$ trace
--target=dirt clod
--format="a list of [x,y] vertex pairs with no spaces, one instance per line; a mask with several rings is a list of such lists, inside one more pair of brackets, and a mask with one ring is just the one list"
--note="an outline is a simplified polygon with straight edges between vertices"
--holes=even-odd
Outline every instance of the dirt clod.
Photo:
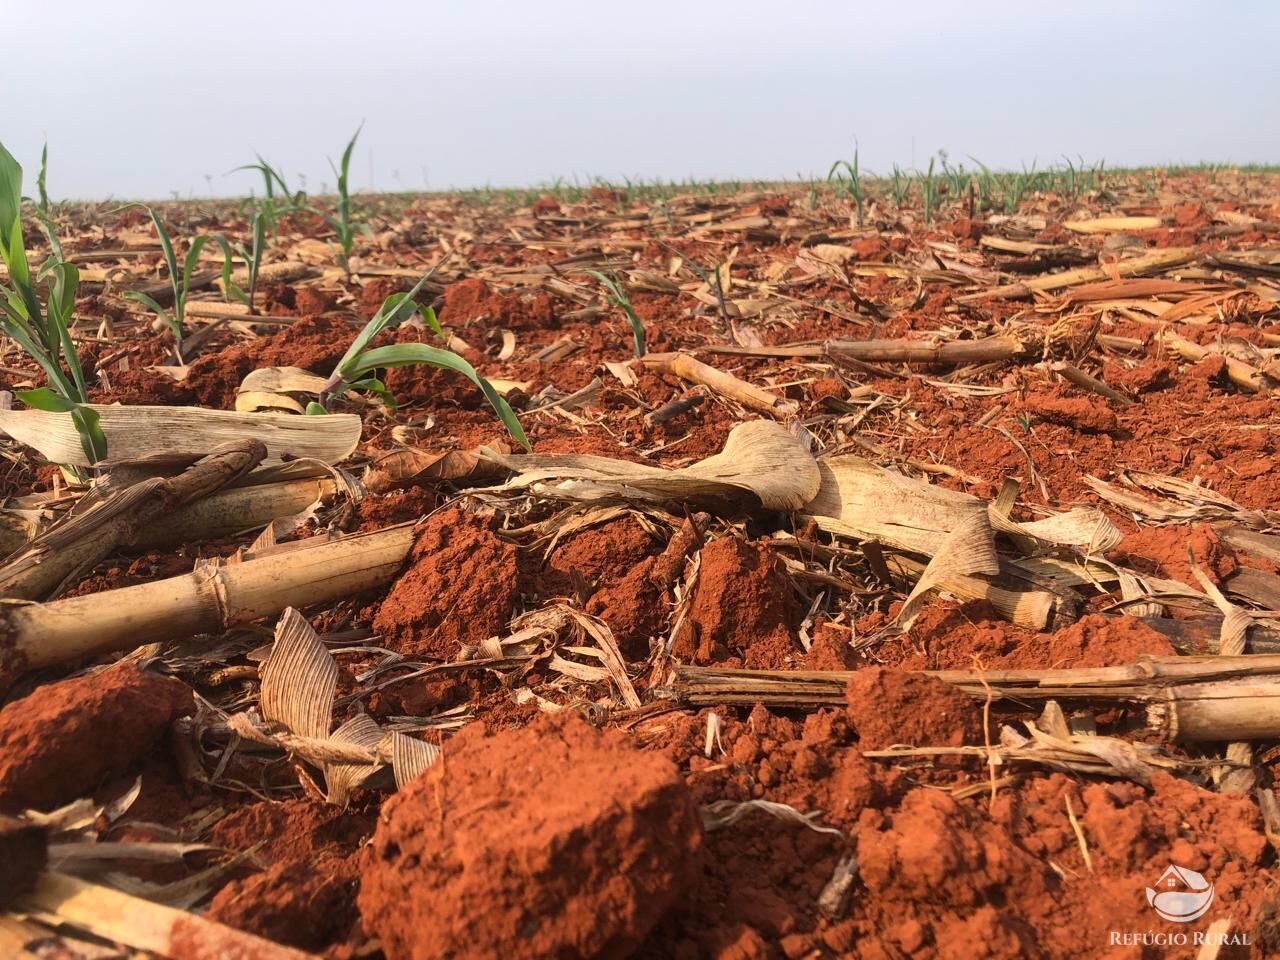
[[191,689],[176,680],[140,670],[131,663],[121,663],[95,674],[78,677],[39,687],[35,692],[0,709],[0,811],[14,812],[27,808],[50,810],[90,792],[105,776],[125,772],[149,755],[174,719],[193,712]]
[[387,802],[364,864],[359,904],[366,926],[380,937],[388,959],[575,956],[626,957],[695,878],[701,852],[701,831],[694,806],[674,766],[658,756],[636,752],[624,734],[598,731],[572,712],[539,719],[523,729],[485,738],[479,730],[466,730],[446,746],[444,760]]
[[456,658],[461,644],[475,644],[499,633],[506,624],[519,591],[515,547],[496,537],[484,520],[456,508],[436,513],[422,528],[405,569],[379,607],[373,627],[383,635],[388,646],[398,651],[444,659]]
[[709,663],[730,656],[740,657],[746,666],[765,669],[781,668],[803,653],[790,626],[796,612],[790,584],[779,568],[777,559],[767,547],[728,536],[709,543],[702,549],[699,578],[685,627],[672,648],[676,656],[688,662]]
[[875,750],[902,743],[920,746],[951,746],[982,744],[982,712],[968,696],[943,681],[924,675],[877,667],[868,667],[855,672],[847,684],[848,715],[857,732],[862,750]]

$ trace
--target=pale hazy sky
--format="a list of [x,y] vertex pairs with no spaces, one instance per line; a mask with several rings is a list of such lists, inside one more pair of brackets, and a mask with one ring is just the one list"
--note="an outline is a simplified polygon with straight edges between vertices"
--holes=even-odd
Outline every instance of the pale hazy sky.
[[42,140],[49,139],[49,190],[52,198],[167,197],[170,192],[215,194],[242,194],[257,184],[253,174],[226,172],[260,154],[314,191],[334,181],[327,164],[361,120],[365,125],[351,175],[356,188],[409,189],[531,184],[575,176],[750,179],[822,174],[859,139],[864,170],[923,163],[941,147],[957,162],[972,154],[995,168],[1056,162],[1065,153],[1114,166],[1176,161],[1280,161],[1280,3],[1119,0],[840,3],[817,0],[628,0],[329,1],[325,0],[0,0],[0,49],[9,96],[0,138],[34,178]]

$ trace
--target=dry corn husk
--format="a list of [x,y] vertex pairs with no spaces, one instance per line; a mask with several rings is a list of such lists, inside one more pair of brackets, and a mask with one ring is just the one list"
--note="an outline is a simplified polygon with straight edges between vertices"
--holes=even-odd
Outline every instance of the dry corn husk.
[[1118,216],[1063,222],[1062,226],[1075,233],[1086,234],[1152,229],[1160,227],[1162,222],[1157,216]]
[[483,447],[480,454],[516,474],[506,487],[532,487],[570,499],[597,499],[610,496],[649,501],[728,500],[744,506],[789,511],[801,508],[818,493],[821,480],[816,462],[804,444],[781,424],[761,420],[740,424],[731,431],[721,452],[677,471],[598,456],[586,455],[506,455]]
[[397,787],[409,782],[439,757],[439,748],[395,732],[387,733],[367,714],[356,714],[330,734],[338,671],[336,662],[307,620],[294,607],[284,610],[277,624],[273,646],[261,670],[261,710],[263,719],[282,725],[289,735],[277,735],[258,730],[247,713],[234,716],[233,728],[259,742],[273,743],[321,767],[324,772],[328,801],[345,807],[353,790],[391,762]]
[[976,514],[986,515],[991,529],[1053,545],[1083,548],[1092,553],[1103,552],[1121,541],[1121,534],[1100,510],[1081,507],[1026,524],[1012,521],[1000,510],[978,498],[884,469],[859,456],[842,456],[820,461],[821,489],[801,513],[827,532],[863,540],[873,540],[910,552],[934,556],[944,536]]
[[[267,445],[267,463],[285,458],[311,458],[334,464],[351,455],[359,441],[362,423],[358,416],[342,414],[308,417],[269,413],[244,413],[189,407],[87,405],[98,413],[112,460],[130,460],[165,454],[188,454],[201,456],[224,442],[256,438]],[[35,449],[51,462],[86,467],[90,465],[70,415],[26,408],[22,410],[0,410],[0,429],[16,440]]]
[[194,948],[199,947],[199,957],[252,957],[258,960],[314,960],[314,955],[221,924],[199,915],[160,904],[47,869],[41,875],[34,890],[25,896],[18,906],[24,912],[55,917],[57,922],[88,931],[106,940],[163,957],[192,957]]

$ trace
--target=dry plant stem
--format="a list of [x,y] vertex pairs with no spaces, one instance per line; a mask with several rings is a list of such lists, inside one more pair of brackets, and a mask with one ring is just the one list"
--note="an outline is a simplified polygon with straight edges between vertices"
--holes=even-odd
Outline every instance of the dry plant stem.
[[[333,496],[337,491],[337,483],[325,477],[293,480],[223,489],[199,500],[181,506],[138,531],[129,546],[146,549],[227,536],[259,529],[275,519],[299,514],[318,500]],[[25,547],[32,537],[29,525],[18,519],[0,514],[0,556],[7,556]]]
[[83,513],[72,515],[57,523],[0,567],[0,598],[34,600],[47,596],[71,576],[84,571],[122,545],[133,543],[141,532],[182,505],[196,501],[249,472],[265,458],[266,446],[256,439],[225,444],[175,477],[150,479],[122,489]]
[[997,336],[975,340],[956,340],[939,343],[926,340],[894,339],[868,340],[829,340],[816,343],[803,343],[756,347],[713,345],[705,348],[708,352],[755,357],[780,358],[840,356],[866,362],[881,362],[928,363],[948,365],[958,365],[1026,358],[1030,352],[1026,344],[1014,336]]
[[33,533],[31,524],[14,515],[6,514],[0,514],[0,556],[7,556],[23,547]]
[[22,903],[30,911],[52,914],[65,923],[117,943],[177,960],[214,960],[218,958],[251,957],[257,960],[308,960],[312,955],[218,923],[193,914],[52,871],[45,871],[35,889]]
[[648,354],[638,361],[651,369],[677,376],[734,400],[751,410],[784,419],[795,414],[798,407],[796,403],[784,399],[774,394],[700,361],[685,353]]
[[1194,250],[1182,248],[1173,248],[1154,252],[1106,267],[1085,267],[1054,274],[1048,274],[1019,283],[999,286],[956,298],[959,303],[978,302],[990,298],[1016,299],[1029,296],[1033,293],[1057,290],[1081,284],[1104,281],[1121,277],[1131,277],[1160,271],[1189,262],[1196,256]]
[[186,575],[44,604],[0,603],[0,685],[6,674],[68,661],[83,656],[133,648],[146,643],[213,632],[279,613],[286,607],[332,602],[386,584],[395,576],[407,556],[414,539],[413,525],[406,524],[332,541],[321,538],[289,544],[260,556],[248,555],[241,563],[206,566]]
[[1160,342],[1186,360],[1196,362],[1208,356],[1222,356],[1225,365],[1228,378],[1238,387],[1249,392],[1265,392],[1271,389],[1266,378],[1258,369],[1247,363],[1228,357],[1164,330],[1159,336]]
[[1122,405],[1129,405],[1133,402],[1130,398],[1071,364],[1064,362],[1056,362],[1051,365],[1050,369],[1071,383],[1083,389],[1091,391]]
[[222,490],[200,500],[187,504],[140,531],[132,544],[145,548],[219,537],[261,528],[275,519],[296,515],[321,498],[334,495],[337,484],[329,478],[310,478]]
[[[1193,742],[1274,739],[1280,736],[1280,654],[1211,657],[1145,657],[1133,663],[1116,667],[1060,670],[922,671],[955,686],[974,698],[985,698],[988,683],[995,697],[1020,702],[1072,699],[1104,703],[1133,702],[1146,703],[1148,726],[1168,741]],[[760,671],[676,666],[671,684],[660,693],[689,706],[761,703],[778,706],[812,706],[844,703],[844,684],[854,674],[850,671]]]

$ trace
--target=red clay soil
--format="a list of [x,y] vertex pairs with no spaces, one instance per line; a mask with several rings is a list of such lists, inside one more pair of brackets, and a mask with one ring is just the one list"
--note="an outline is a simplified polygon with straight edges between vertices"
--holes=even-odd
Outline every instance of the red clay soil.
[[1188,549],[1202,572],[1215,582],[1220,583],[1239,569],[1239,563],[1232,548],[1222,540],[1214,529],[1206,524],[1197,524],[1190,527],[1179,525],[1143,528],[1127,535],[1115,550],[1113,554],[1138,571],[1180,581],[1197,589],[1202,589],[1188,562]]
[[228,883],[214,896],[208,911],[212,919],[301,949],[316,950],[348,939],[359,920],[354,900],[359,880],[357,851],[373,828],[375,805],[368,812],[345,810],[317,801],[291,800],[277,803],[263,801],[236,810],[215,824],[209,842],[235,852],[261,846],[255,857],[266,869]]
[[982,713],[976,702],[947,683],[921,674],[877,667],[866,667],[854,673],[847,683],[848,714],[863,749],[878,750],[897,744],[941,746],[975,745],[982,742]]
[[261,367],[276,366],[295,366],[323,376],[328,375],[344,353],[356,328],[344,318],[320,315],[303,317],[272,335],[203,355],[191,362],[187,376],[182,385],[198,405],[222,409],[233,409],[239,384],[248,373]]
[[479,322],[490,328],[506,327],[518,331],[527,330],[540,332],[558,327],[553,301],[545,294],[498,293],[481,279],[465,279],[448,285],[445,290],[444,301],[439,314],[441,321],[460,331],[459,335],[467,340],[467,328]]
[[496,536],[485,520],[457,508],[436,512],[422,527],[406,566],[379,607],[372,625],[390,648],[403,653],[449,660],[456,658],[462,644],[476,644],[503,631],[518,596],[518,576],[515,547]]
[[[626,517],[572,535],[557,545],[536,578],[536,590],[540,598],[568,597],[581,600],[587,612],[602,619],[609,627],[628,660],[641,660],[648,654],[650,638],[659,631],[664,619],[664,591],[670,584],[668,562],[657,555],[662,546],[634,518]],[[677,534],[672,547],[677,553],[682,546]]]
[[[669,728],[655,747],[679,762],[698,801],[761,798],[786,803],[845,833],[843,839],[755,814],[707,835],[703,874],[690,898],[661,921],[639,956],[820,956],[961,958],[1195,956],[1195,948],[1148,950],[1114,948],[1112,935],[1168,933],[1177,928],[1156,918],[1143,892],[1174,862],[1204,873],[1217,887],[1213,917],[1231,917],[1236,937],[1248,936],[1251,947],[1226,956],[1261,956],[1280,946],[1273,919],[1276,903],[1266,868],[1270,855],[1256,805],[1248,795],[1217,793],[1157,772],[1150,787],[1042,772],[1001,790],[990,807],[980,764],[970,770],[980,796],[958,801],[937,785],[917,786],[921,779],[944,774],[924,766],[899,768],[860,756],[868,744],[857,738],[843,710],[821,710],[797,720],[756,707],[744,721],[729,718],[722,731],[723,754],[703,757],[704,717],[654,721]],[[830,921],[815,908],[818,897],[841,855],[853,852],[861,870],[847,917]],[[1092,865],[1086,864],[1066,809],[1067,797],[1080,822]],[[1202,933],[1208,921],[1186,926]],[[946,723],[929,734],[947,736]]]
[[781,669],[804,654],[791,627],[797,613],[792,588],[769,547],[725,535],[702,548],[698,579],[685,626],[673,645],[673,654],[685,662],[700,663],[722,662],[735,657],[746,667],[762,669]]
[[43,685],[26,697],[9,703],[0,710],[0,812],[14,813],[28,808],[49,811],[90,792],[107,776],[130,770],[151,754],[174,720],[194,711],[191,690],[179,681],[139,670],[133,663],[120,663],[97,673]]
[[[1194,956],[1195,948],[1171,951],[1114,950],[1113,936],[1175,931],[1155,918],[1144,894],[1172,862],[1212,876],[1217,903],[1214,916],[1231,916],[1236,931],[1249,931],[1261,900],[1268,896],[1266,874],[1259,869],[1268,850],[1256,806],[1248,796],[1212,793],[1166,774],[1155,774],[1150,792],[1132,783],[1078,783],[1058,774],[1033,779],[1019,791],[1002,791],[989,811],[976,803],[958,801],[935,789],[917,788],[892,813],[866,809],[859,819],[856,852],[866,893],[846,931],[861,957],[931,956],[940,958],[1001,957]],[[1070,797],[1091,855],[1093,870],[1081,863],[1078,841],[1066,815],[1066,799]]]
[[623,733],[597,731],[572,710],[553,717],[543,716],[523,729],[486,737],[474,724],[447,743],[442,761],[385,804],[363,865],[359,905],[366,928],[380,938],[388,960],[452,958],[572,956],[626,958],[668,909],[680,900],[696,876],[701,856],[701,830],[696,809],[674,765],[659,756],[637,752]]
[[[1070,625],[1052,633],[1040,633],[1015,626],[999,618],[987,604],[979,602],[961,604],[939,601],[928,606],[910,627],[908,644],[878,650],[884,659],[900,669],[1046,669],[1100,667],[1130,663],[1143,655],[1170,656],[1176,653],[1166,637],[1135,616],[1089,614]],[[864,630],[885,619],[876,615],[859,624]]]

